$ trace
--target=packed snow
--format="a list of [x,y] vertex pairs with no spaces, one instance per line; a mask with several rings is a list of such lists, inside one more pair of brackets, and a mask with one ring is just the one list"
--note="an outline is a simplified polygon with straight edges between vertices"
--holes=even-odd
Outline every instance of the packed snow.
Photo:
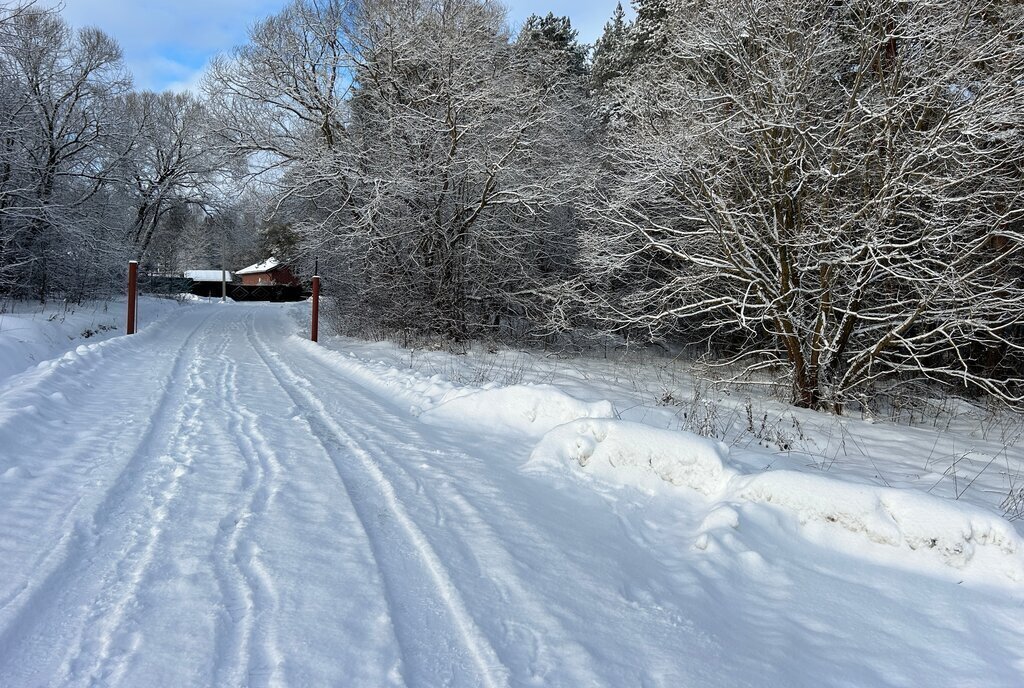
[[[316,345],[303,338],[309,304],[152,303],[141,334],[99,342],[71,340],[26,354],[0,329],[0,351],[12,372],[0,389],[0,685],[707,686],[1022,685],[1024,640],[1019,621],[1024,599],[1024,550],[1020,533],[987,491],[1024,464],[1024,453],[1007,426],[976,437],[958,415],[939,428],[839,419],[696,390],[690,377],[666,378],[664,368],[606,360],[544,358],[517,352],[446,354],[329,336]],[[944,495],[942,447],[951,442],[989,454],[1006,437],[997,467]],[[836,437],[859,450],[834,453]]]

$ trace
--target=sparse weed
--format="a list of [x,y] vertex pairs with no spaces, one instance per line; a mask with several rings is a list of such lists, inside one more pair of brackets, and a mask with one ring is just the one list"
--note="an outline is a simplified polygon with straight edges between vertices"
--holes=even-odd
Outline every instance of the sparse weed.
[[451,382],[459,385],[478,387],[491,384],[506,386],[521,384],[533,369],[531,357],[527,353],[494,351],[486,347],[478,355],[470,356],[470,348],[462,355],[449,352],[430,352],[423,356],[423,350],[411,349],[409,355],[409,365],[411,369],[429,375],[439,375]]
[[115,326],[107,324],[98,324],[95,329],[89,328],[84,329],[80,336],[83,338],[90,338],[101,333],[117,329]]
[[788,414],[788,422],[786,415],[781,416],[772,420],[767,411],[755,411],[752,400],[748,397],[745,401],[744,408],[746,423],[745,432],[756,440],[758,445],[769,449],[773,448],[779,451],[787,452],[795,450],[798,446],[802,447],[808,440],[803,431],[802,425],[794,413]]
[[1024,516],[1024,487],[1011,486],[1009,491],[1001,503],[1000,508],[1007,519],[1011,521],[1021,520]]

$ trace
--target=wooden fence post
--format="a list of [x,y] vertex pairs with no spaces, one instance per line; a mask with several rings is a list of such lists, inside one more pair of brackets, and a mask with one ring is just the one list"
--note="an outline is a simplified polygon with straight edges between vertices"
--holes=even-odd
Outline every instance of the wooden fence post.
[[138,261],[129,261],[128,289],[127,316],[126,334],[130,335],[136,332],[137,285],[138,273]]
[[320,277],[315,275],[312,279],[312,311],[311,334],[311,341],[318,342],[318,326],[319,304]]

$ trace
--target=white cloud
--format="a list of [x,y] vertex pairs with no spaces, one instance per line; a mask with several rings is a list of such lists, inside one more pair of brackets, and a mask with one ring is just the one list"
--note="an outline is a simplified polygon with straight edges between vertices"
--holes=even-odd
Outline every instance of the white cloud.
[[[195,88],[211,56],[245,42],[247,28],[254,22],[280,10],[288,0],[139,0],[63,0],[63,15],[74,27],[95,26],[114,37],[123,48],[127,65],[134,75],[136,87],[155,90]],[[582,42],[592,42],[600,35],[603,25],[611,16],[616,0],[508,0],[509,17],[513,25],[519,25],[532,13],[570,16]]]
[[245,41],[247,28],[255,21],[280,10],[286,0],[181,0],[174,2],[107,0],[63,0],[63,15],[74,27],[95,26],[114,37],[124,49],[126,63],[133,72],[137,87],[160,90],[169,86],[196,82],[211,57],[218,52],[227,50]]
[[190,91],[196,94],[200,93],[202,84],[206,71],[205,66],[201,69],[197,70],[193,70],[186,76],[179,80],[168,82],[164,87],[165,90],[180,92]]
[[202,63],[199,67],[159,55],[134,60],[129,66],[134,76],[136,87],[141,89],[182,91],[195,89],[202,77],[206,62]]

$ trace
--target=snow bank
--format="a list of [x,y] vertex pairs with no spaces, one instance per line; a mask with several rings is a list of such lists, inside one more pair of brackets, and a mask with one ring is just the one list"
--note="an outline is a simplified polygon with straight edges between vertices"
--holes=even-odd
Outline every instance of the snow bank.
[[913,551],[925,551],[937,554],[947,565],[962,569],[984,550],[985,555],[1003,555],[1008,558],[998,567],[1013,580],[1024,580],[1024,542],[1011,525],[1001,517],[977,506],[937,497],[913,490],[857,484],[818,475],[787,471],[771,471],[754,475],[737,476],[731,481],[729,494],[732,498],[756,503],[773,505],[793,514],[802,525],[812,522],[833,524],[876,543]]
[[514,385],[507,387],[484,389],[445,400],[432,408],[421,413],[420,419],[426,423],[445,425],[459,425],[469,423],[483,426],[491,430],[516,432],[539,437],[564,424],[583,418],[613,418],[616,411],[609,401],[585,402],[569,395],[550,385]]
[[[38,304],[15,303],[14,313],[0,314],[0,381],[22,372],[37,364],[57,357],[86,343],[93,344],[124,333],[125,303],[122,299],[109,302],[94,302],[66,308],[62,303],[41,309]],[[172,299],[141,297],[138,305],[140,329],[145,327],[180,307],[180,303]]]
[[62,332],[63,328],[57,327],[44,320],[36,320],[15,316],[5,315],[0,317],[0,380],[22,371],[33,363],[44,359],[51,352],[59,349],[61,344],[70,341],[70,337]]
[[428,375],[405,368],[400,368],[381,360],[375,361],[362,359],[350,352],[346,354],[312,343],[302,337],[293,335],[291,341],[312,355],[367,387],[379,390],[388,398],[402,400],[410,412],[425,423],[440,426],[475,426],[491,432],[519,433],[538,438],[560,425],[582,418],[611,418],[615,416],[614,405],[608,401],[586,402],[565,393],[553,386],[541,384],[525,384],[502,387],[492,383],[478,387],[457,385],[436,374]]
[[[805,536],[811,530],[825,534],[818,539],[823,546],[842,547],[833,537],[840,528],[862,544],[844,547],[857,555],[866,554],[864,545],[880,545],[911,557],[921,554],[955,569],[970,568],[1016,581],[1024,581],[1024,541],[1008,521],[983,508],[911,490],[853,483],[825,476],[784,470],[745,474],[729,462],[729,450],[724,444],[689,433],[656,429],[641,424],[610,420],[581,420],[553,429],[534,447],[528,467],[534,470],[573,463],[604,480],[618,485],[649,486],[652,479],[694,490],[710,498],[709,514],[733,513],[726,526],[739,528],[739,517],[731,507],[770,508],[786,513]],[[706,531],[722,526],[721,518],[708,518],[696,542],[707,542]]]
[[531,464],[549,463],[553,459],[559,462],[570,461],[611,478],[618,472],[633,476],[633,481],[643,481],[647,474],[677,486],[685,486],[707,495],[721,491],[731,474],[724,464],[729,450],[724,444],[695,435],[654,428],[637,423],[611,420],[579,420],[556,428],[544,436],[532,453]]

